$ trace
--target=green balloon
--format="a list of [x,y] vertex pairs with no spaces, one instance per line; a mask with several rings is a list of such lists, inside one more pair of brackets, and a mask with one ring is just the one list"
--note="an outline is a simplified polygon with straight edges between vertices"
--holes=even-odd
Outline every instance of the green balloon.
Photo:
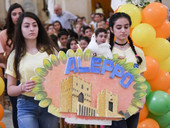
[[149,111],[150,112],[155,115],[160,116],[166,114],[169,110],[170,112],[170,96],[166,93],[162,91],[153,91],[155,92],[151,92],[147,98],[146,100],[146,104]]
[[151,87],[148,81],[143,82],[147,85],[146,93],[147,93],[146,97],[148,97],[151,91]]
[[157,121],[161,128],[165,128],[169,127],[170,123],[170,110],[169,112],[161,116],[157,116],[150,113],[149,113],[148,117],[151,118],[152,118]]

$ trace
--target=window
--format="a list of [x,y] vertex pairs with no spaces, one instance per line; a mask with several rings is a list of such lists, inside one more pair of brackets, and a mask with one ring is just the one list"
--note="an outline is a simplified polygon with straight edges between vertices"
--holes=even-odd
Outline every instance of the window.
[[83,93],[80,93],[78,97],[78,101],[82,103],[84,102],[84,97]]
[[111,102],[109,102],[109,110],[113,112],[113,103]]

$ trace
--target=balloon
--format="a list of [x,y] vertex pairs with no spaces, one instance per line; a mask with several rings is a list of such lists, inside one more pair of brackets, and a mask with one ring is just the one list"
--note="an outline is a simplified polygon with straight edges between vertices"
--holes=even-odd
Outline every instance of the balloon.
[[146,67],[147,69],[144,73],[144,77],[148,80],[149,80],[153,79],[156,75],[156,73],[157,75],[160,69],[159,63],[153,58],[149,56],[145,56],[146,63]]
[[154,29],[151,25],[144,23],[142,23],[138,25],[133,29],[132,34],[132,38],[135,43],[141,47],[147,47],[151,45],[154,41],[156,38],[156,33]]
[[149,112],[149,116],[148,114],[149,118],[152,118],[157,121],[161,128],[162,127],[167,127],[167,125],[170,125],[170,110],[169,112],[161,116],[157,116],[150,113]]
[[121,5],[118,10],[117,12],[123,12],[128,14],[131,18],[132,24],[131,26],[133,29],[136,25],[140,24],[141,20],[141,13],[140,9],[136,6],[132,4],[123,4],[125,5]]
[[162,4],[157,2],[153,2],[151,3],[145,7],[142,11],[142,22],[147,23],[153,26],[153,27],[157,27],[163,24],[167,17],[167,11],[166,7]]
[[0,119],[1,121],[4,115],[4,110],[2,105],[0,103]]
[[0,97],[4,91],[5,85],[3,80],[0,76]]
[[166,38],[170,37],[170,22],[168,20],[164,20],[166,21],[160,26],[155,28],[156,32],[156,37],[165,38]]
[[145,104],[141,111],[140,110],[139,121],[140,122],[146,119],[146,117],[147,117],[149,112],[148,111],[146,104]]
[[170,112],[170,96],[166,93],[162,91],[153,91],[155,92],[151,92],[147,98],[146,100],[146,104],[149,111],[150,112],[155,115],[160,116],[166,114],[169,110]]
[[164,60],[168,57],[170,56],[170,42],[167,40],[163,38],[157,38],[153,41],[155,42],[150,46],[148,47],[144,47],[143,50],[146,56],[150,56],[154,58],[159,62],[163,61]]
[[159,90],[165,91],[170,88],[170,74],[167,72],[163,70],[159,70],[161,71],[156,75],[154,79],[150,80],[149,81],[152,91]]
[[140,122],[137,128],[160,128],[158,123],[153,119],[149,118],[145,119],[144,121]]
[[149,83],[148,82],[148,81],[143,82],[146,84],[144,85],[147,85],[146,93],[147,93],[146,97],[148,97],[151,91],[151,88]]
[[164,70],[168,72],[170,72],[170,55],[168,58],[161,62],[160,63],[160,69]]
[[5,124],[1,121],[0,122],[0,128],[6,128]]

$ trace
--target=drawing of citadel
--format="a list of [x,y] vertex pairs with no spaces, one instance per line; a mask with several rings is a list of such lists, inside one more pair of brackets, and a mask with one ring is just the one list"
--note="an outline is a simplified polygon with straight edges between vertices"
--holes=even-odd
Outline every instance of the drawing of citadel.
[[74,75],[72,75],[62,81],[61,86],[61,90],[60,101],[63,101],[61,102],[60,103],[60,112],[66,112],[75,113],[80,116],[86,116],[105,117],[122,117],[118,112],[117,107],[118,109],[118,96],[117,94],[113,95],[112,92],[107,92],[107,90],[103,90],[102,92],[97,95],[97,108],[92,107],[91,105],[92,89],[92,85],[89,83],[78,77]]

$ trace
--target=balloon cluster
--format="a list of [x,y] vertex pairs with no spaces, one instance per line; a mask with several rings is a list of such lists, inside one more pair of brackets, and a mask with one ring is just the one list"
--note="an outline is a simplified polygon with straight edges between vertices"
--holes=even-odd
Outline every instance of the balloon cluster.
[[147,71],[143,73],[146,80],[145,82],[148,87],[146,91],[147,93],[146,99],[146,103],[140,113],[138,128],[170,128],[170,43],[167,39],[170,35],[170,23],[167,19],[167,8],[163,4],[156,2],[152,2],[143,9],[141,9],[136,6],[132,4],[125,4],[121,6],[117,9],[117,12],[123,12],[129,14],[131,18],[132,22],[131,30],[131,35],[132,39],[136,45],[143,49],[145,54]]
[[[0,103],[0,128],[6,128],[4,122],[3,124],[2,119],[4,115],[4,110],[2,105]],[[3,79],[0,77],[0,97],[4,91],[5,86],[4,83]]]

